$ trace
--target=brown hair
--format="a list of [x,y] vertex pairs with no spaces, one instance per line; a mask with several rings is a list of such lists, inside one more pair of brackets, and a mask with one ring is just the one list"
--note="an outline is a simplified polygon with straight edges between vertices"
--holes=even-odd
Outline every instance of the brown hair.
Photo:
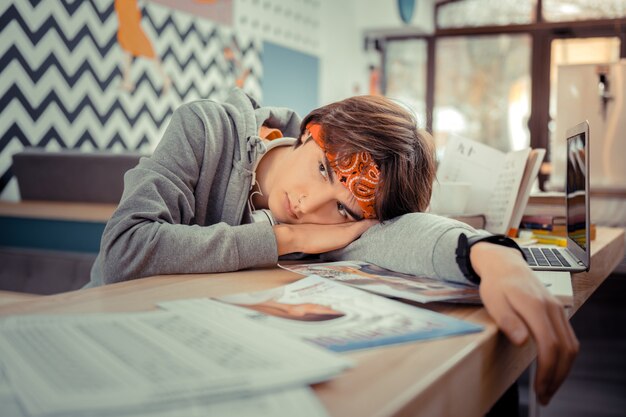
[[425,211],[429,204],[435,172],[435,162],[433,141],[431,135],[417,128],[417,122],[415,116],[403,107],[391,100],[380,96],[357,96],[321,107],[308,114],[300,124],[301,135],[296,147],[300,145],[306,134],[306,126],[310,123],[321,124],[326,151],[337,154],[337,160],[359,152],[369,152],[380,169],[380,181],[376,191],[375,211],[378,219],[384,221],[406,213]]

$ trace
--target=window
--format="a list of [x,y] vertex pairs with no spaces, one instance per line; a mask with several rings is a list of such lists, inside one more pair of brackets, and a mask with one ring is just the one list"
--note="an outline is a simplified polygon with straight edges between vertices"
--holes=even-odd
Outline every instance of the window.
[[[609,63],[618,61],[620,44],[619,38],[613,37],[608,38],[563,39],[553,40],[551,45],[550,92],[550,120],[556,119],[556,94],[558,82],[557,75],[557,70],[559,65],[585,64],[594,63]],[[550,130],[551,135],[554,133],[552,127]]]
[[536,4],[536,0],[466,0],[462,1],[456,1],[442,4],[437,13],[437,26],[440,28],[459,28],[464,27],[499,26],[515,24],[528,24],[533,22]]
[[439,39],[436,45],[435,96],[433,131],[438,148],[444,148],[450,135],[458,135],[481,142],[504,151],[521,149],[529,146],[528,118],[530,114],[530,58],[531,40],[529,35],[496,35],[494,36],[456,37]]
[[[387,62],[384,85],[390,85],[382,92],[392,97],[410,96],[421,115],[424,101],[428,129],[433,132],[440,152],[451,135],[458,134],[503,150],[517,149],[527,145],[548,150],[546,161],[550,160],[550,136],[553,132],[555,74],[554,67],[561,63],[573,63],[572,55],[591,57],[599,54],[611,61],[615,57],[626,58],[626,0],[438,0],[435,4],[435,32],[431,35],[389,35],[383,41],[385,57],[392,56],[395,63]],[[402,61],[405,80],[391,67]],[[419,40],[418,45],[409,46],[408,40]],[[413,84],[425,78],[425,87]],[[546,180],[546,175],[540,174],[540,185]],[[406,69],[407,65],[414,65],[413,71]],[[549,173],[547,165],[541,172]],[[427,59],[422,61],[425,48]]]
[[390,98],[396,99],[412,109],[416,115],[419,127],[426,128],[426,99],[427,45],[424,39],[391,42],[385,50],[385,58],[386,90],[385,95]]
[[543,0],[543,8],[542,12],[543,18],[547,21],[567,21],[586,20],[609,19],[626,17],[626,0]]

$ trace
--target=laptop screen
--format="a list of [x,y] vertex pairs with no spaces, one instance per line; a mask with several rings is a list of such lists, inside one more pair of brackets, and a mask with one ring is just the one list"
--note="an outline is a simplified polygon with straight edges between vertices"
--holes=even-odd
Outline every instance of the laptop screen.
[[584,132],[583,132],[567,139],[567,187],[566,194],[567,216],[567,231],[569,238],[584,250],[586,250],[587,246],[586,230],[588,226],[586,219],[586,183],[587,185],[585,164],[588,163],[585,144],[587,139]]

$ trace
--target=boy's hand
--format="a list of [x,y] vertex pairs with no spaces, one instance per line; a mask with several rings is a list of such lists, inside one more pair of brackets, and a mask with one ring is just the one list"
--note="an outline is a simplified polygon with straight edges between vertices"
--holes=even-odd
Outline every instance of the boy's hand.
[[566,377],[579,350],[579,343],[571,327],[563,306],[542,284],[526,264],[519,252],[513,249],[484,242],[479,242],[471,248],[470,259],[473,268],[481,278],[479,291],[483,304],[498,326],[515,345],[523,345],[530,336],[534,339],[538,353],[536,377],[534,385],[540,403],[546,405]]
[[322,253],[342,248],[346,246],[358,238],[369,228],[378,223],[378,220],[362,220],[355,222],[349,222],[329,225],[315,224],[281,224],[273,226],[277,242],[279,256],[289,253],[298,252],[302,252],[312,254]]

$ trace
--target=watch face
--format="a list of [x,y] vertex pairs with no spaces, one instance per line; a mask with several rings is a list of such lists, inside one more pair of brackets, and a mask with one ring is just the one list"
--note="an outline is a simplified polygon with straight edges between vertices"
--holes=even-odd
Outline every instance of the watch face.
[[403,22],[407,24],[411,22],[414,13],[416,0],[398,0],[397,3],[399,13],[401,18]]

